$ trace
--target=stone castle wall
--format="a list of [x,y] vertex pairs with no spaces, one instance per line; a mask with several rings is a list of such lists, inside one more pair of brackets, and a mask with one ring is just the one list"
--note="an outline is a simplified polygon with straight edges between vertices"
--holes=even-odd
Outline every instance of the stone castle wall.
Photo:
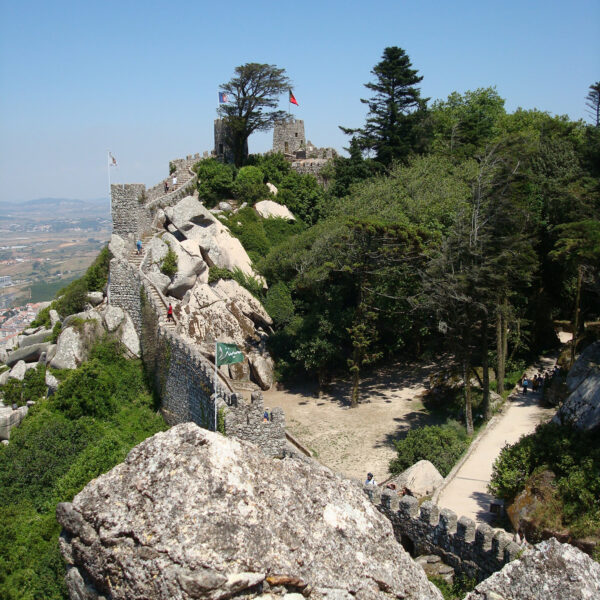
[[[139,335],[143,362],[148,373],[152,373],[154,387],[161,399],[161,411],[170,425],[190,421],[211,430],[215,428],[214,366],[189,341],[160,324],[165,308],[153,292],[152,286],[134,265],[122,259],[112,258],[110,265],[110,303],[123,309],[129,314]],[[226,434],[254,442],[270,455],[283,456],[286,450],[285,421],[282,409],[273,410],[272,419],[264,424],[262,394],[253,395],[251,402],[245,402],[241,395],[235,393],[224,380],[220,379],[217,410],[223,409]],[[129,184],[113,186],[113,232],[125,238],[138,237],[151,231],[154,214],[159,208],[173,204],[185,195],[188,182],[180,189],[145,205],[138,200],[146,187],[141,184]],[[187,169],[199,159],[197,155],[177,165],[178,170]]]
[[430,501],[424,502],[420,507],[417,499],[411,496],[398,497],[396,492],[391,493],[383,492],[378,488],[374,490],[365,488],[378,510],[390,519],[397,540],[414,555],[433,554],[440,556],[445,563],[451,566],[458,572],[481,581],[517,557],[523,548],[512,541],[512,537],[505,531],[494,531],[489,525],[482,523],[476,525],[474,521],[466,517],[459,517],[450,509],[441,509]]
[[124,238],[128,238],[130,234],[135,238],[140,237],[144,232],[148,224],[148,212],[145,208],[146,196],[146,188],[144,184],[111,184],[111,207],[113,226],[113,231]]

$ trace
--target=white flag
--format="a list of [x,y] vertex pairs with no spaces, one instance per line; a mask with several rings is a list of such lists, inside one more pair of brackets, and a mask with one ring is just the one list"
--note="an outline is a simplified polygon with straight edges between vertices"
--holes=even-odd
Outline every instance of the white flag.
[[117,167],[118,165],[116,159],[109,150],[109,165],[112,166]]

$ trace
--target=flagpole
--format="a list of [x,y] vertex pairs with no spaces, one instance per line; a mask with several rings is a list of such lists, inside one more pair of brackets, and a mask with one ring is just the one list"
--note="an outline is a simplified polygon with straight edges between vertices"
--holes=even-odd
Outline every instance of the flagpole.
[[219,342],[215,341],[215,368],[214,391],[215,396],[214,405],[214,431],[217,432],[217,355],[217,348]]
[[111,151],[107,150],[107,165],[108,187],[108,191],[109,201],[110,207],[111,217],[112,219],[112,207],[111,186],[110,165],[110,152]]

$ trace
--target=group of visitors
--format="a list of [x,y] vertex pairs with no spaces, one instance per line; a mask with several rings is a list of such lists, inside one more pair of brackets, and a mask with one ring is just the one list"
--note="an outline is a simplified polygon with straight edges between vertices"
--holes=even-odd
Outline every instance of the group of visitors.
[[525,395],[530,388],[534,393],[541,389],[543,391],[545,385],[551,381],[555,377],[563,375],[563,370],[559,365],[555,365],[554,368],[542,372],[536,373],[530,380],[526,375],[521,379],[522,393]]

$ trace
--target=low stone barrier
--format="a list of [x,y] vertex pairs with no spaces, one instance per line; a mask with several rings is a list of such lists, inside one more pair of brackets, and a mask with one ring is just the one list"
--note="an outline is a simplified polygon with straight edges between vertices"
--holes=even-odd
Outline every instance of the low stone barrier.
[[522,549],[506,531],[493,529],[485,523],[476,524],[473,520],[463,516],[459,518],[453,511],[439,507],[428,500],[420,506],[418,500],[411,496],[399,497],[396,492],[365,487],[365,491],[380,512],[390,519],[397,540],[414,556],[425,554],[439,555],[445,563],[451,566],[458,572],[481,581],[500,569],[519,555]]

